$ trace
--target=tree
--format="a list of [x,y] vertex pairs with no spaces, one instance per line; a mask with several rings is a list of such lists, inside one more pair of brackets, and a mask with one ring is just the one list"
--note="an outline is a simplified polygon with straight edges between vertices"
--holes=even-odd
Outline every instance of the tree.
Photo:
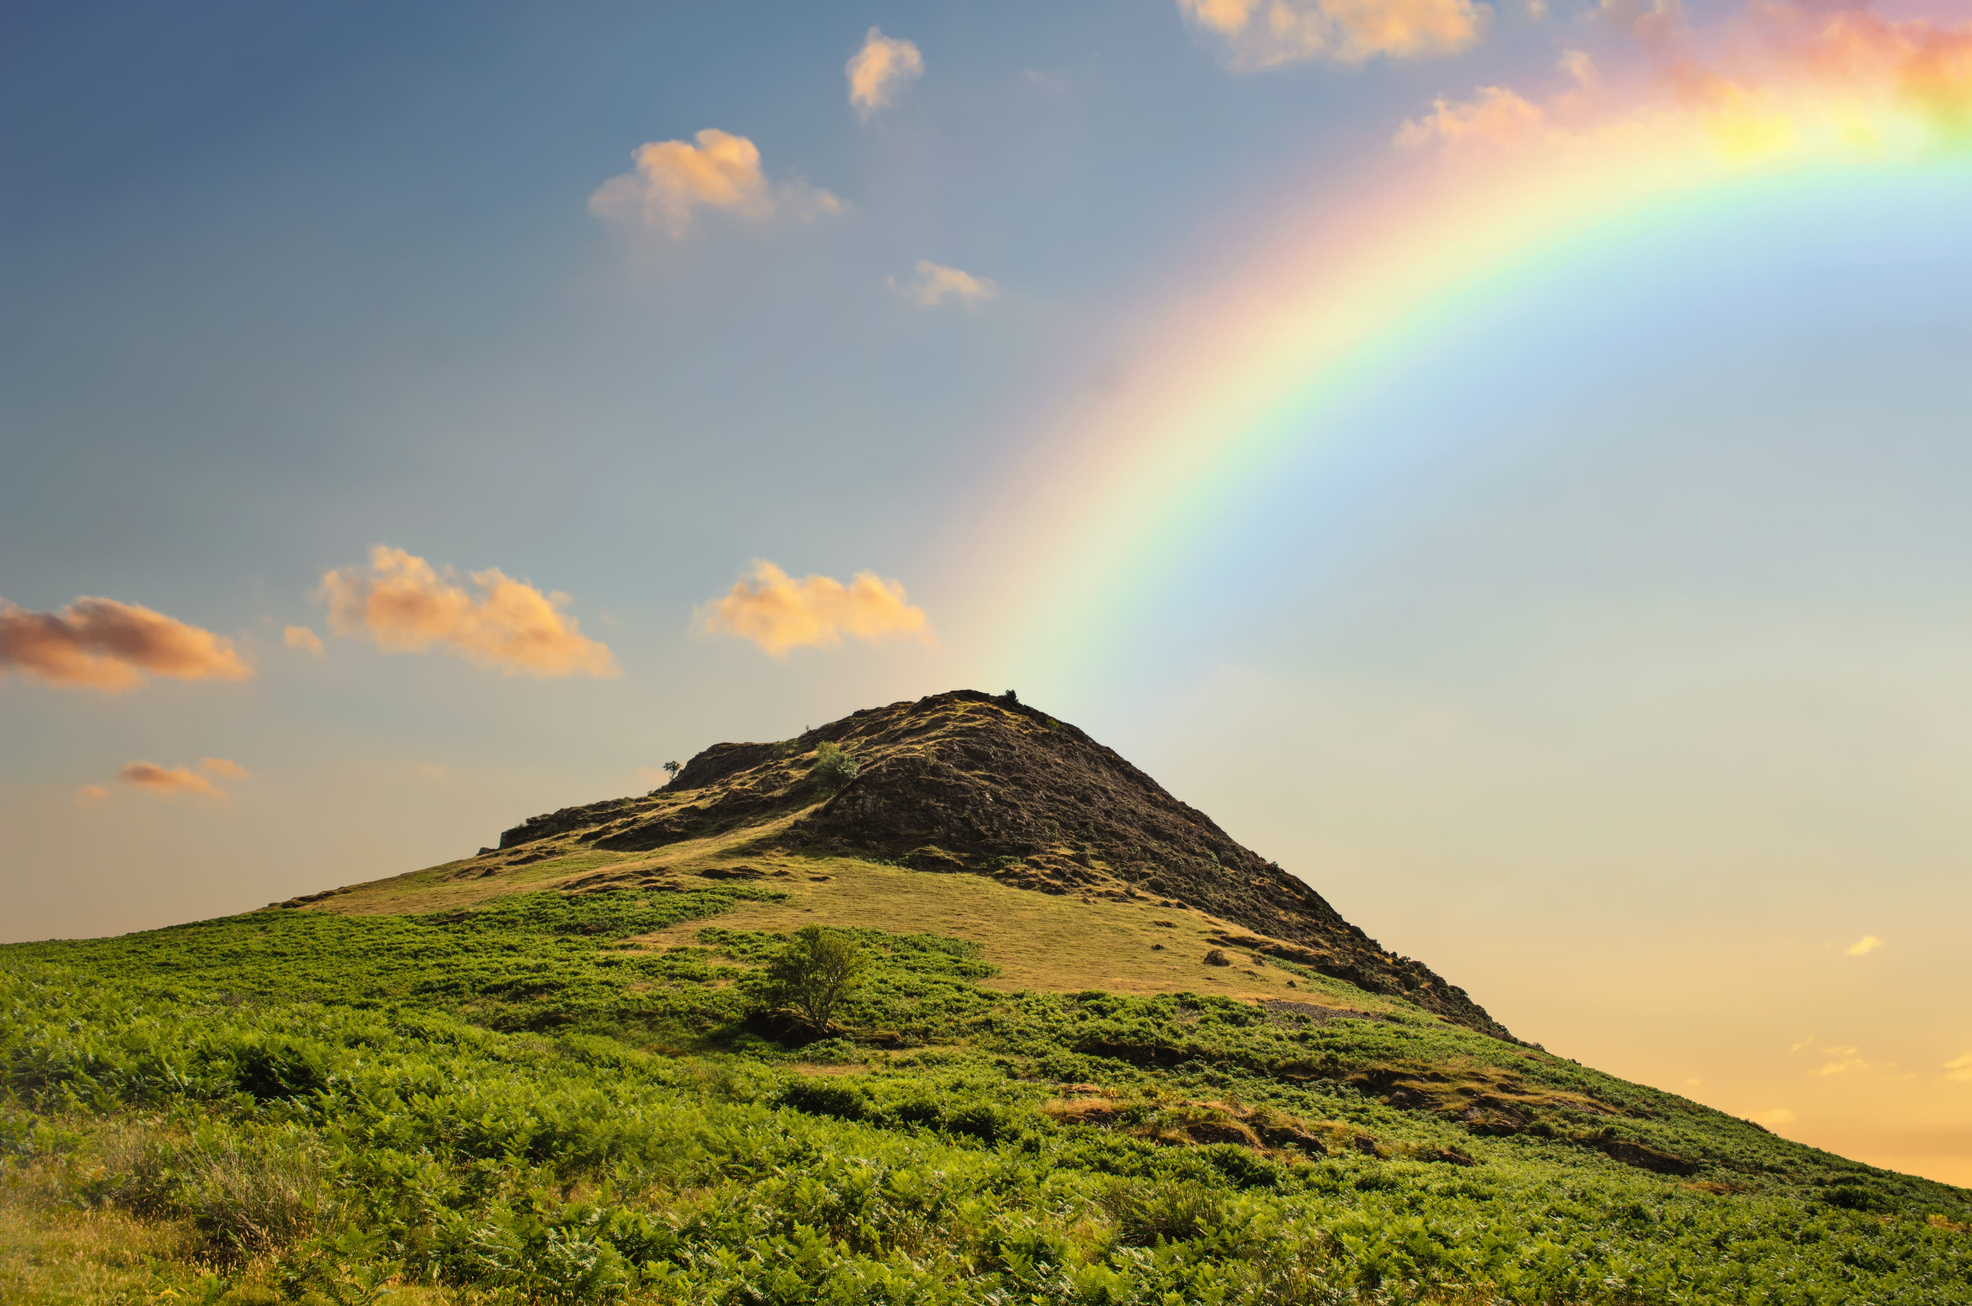
[[675,780],[681,768],[681,764],[676,761],[668,761],[662,764],[663,769],[668,773],[669,779],[668,783]]
[[844,786],[859,774],[860,764],[847,752],[832,742],[824,740],[817,747],[816,760],[810,772],[824,788],[832,792]]
[[812,924],[795,932],[786,949],[768,965],[769,999],[778,1007],[791,1013],[824,1038],[834,1030],[834,1016],[842,1000],[858,986],[865,967],[865,955],[853,937]]

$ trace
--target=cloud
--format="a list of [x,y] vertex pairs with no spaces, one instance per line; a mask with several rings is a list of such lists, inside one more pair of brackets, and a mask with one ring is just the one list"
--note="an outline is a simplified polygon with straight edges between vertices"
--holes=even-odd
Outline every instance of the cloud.
[[109,796],[109,791],[105,786],[94,784],[85,784],[78,787],[75,796],[75,802],[77,806],[91,806],[104,800]]
[[1540,138],[1550,130],[1546,111],[1507,88],[1489,86],[1479,88],[1475,98],[1464,102],[1435,99],[1432,112],[1422,118],[1405,122],[1394,138],[1399,145],[1414,149],[1437,141],[1451,147],[1468,142],[1510,143]]
[[1483,34],[1492,12],[1490,6],[1470,0],[1178,0],[1178,8],[1193,24],[1226,39],[1234,69],[1251,70],[1316,59],[1355,64],[1378,55],[1394,58],[1427,58],[1454,54],[1473,46]]
[[544,593],[493,568],[469,574],[477,595],[456,583],[449,568],[442,574],[421,557],[380,544],[372,549],[369,566],[332,570],[324,575],[317,595],[328,602],[330,629],[338,635],[366,637],[386,651],[423,653],[435,647],[506,675],[614,677],[620,671],[608,647],[581,635],[577,621],[559,610],[570,600],[566,594]]
[[1797,1053],[1811,1046],[1815,1040],[1815,1036],[1812,1034],[1805,1039],[1790,1046],[1789,1053]]
[[634,171],[608,180],[591,195],[587,206],[596,217],[666,230],[675,239],[684,237],[698,208],[720,209],[758,222],[779,214],[805,221],[822,214],[840,214],[848,206],[832,193],[797,180],[772,184],[762,172],[759,150],[750,139],[715,129],[698,131],[694,143],[678,140],[645,143],[632,152]]
[[287,647],[303,650],[319,657],[324,653],[323,641],[310,628],[291,625],[284,627],[283,636]]
[[200,762],[199,769],[207,774],[217,776],[223,779],[245,779],[249,773],[236,763],[228,759],[209,757]]
[[34,612],[0,600],[0,670],[13,670],[58,686],[91,688],[114,693],[145,684],[145,673],[177,679],[247,679],[253,674],[230,640],[141,606],[86,595],[56,612]]
[[991,280],[974,276],[959,269],[920,259],[914,266],[915,278],[901,284],[891,277],[887,283],[920,307],[935,307],[949,299],[955,298],[970,308],[997,297],[998,286]]
[[1746,1117],[1755,1123],[1770,1128],[1792,1123],[1796,1118],[1793,1112],[1785,1108],[1778,1107],[1754,1113]]
[[1404,125],[1395,138],[1406,147],[1435,142],[1446,148],[1486,145],[1574,142],[1602,151],[1630,148],[1652,129],[1697,130],[1724,160],[1744,164],[1810,151],[1850,156],[1877,153],[1887,145],[1972,147],[1972,23],[1945,29],[1920,20],[1897,21],[1827,0],[1758,0],[1732,19],[1694,31],[1676,0],[1602,0],[1600,15],[1632,39],[1654,76],[1606,84],[1592,60],[1580,50],[1564,51],[1560,66],[1570,83],[1550,96],[1533,97],[1502,87],[1480,87],[1470,101],[1436,100],[1431,113]]
[[1883,941],[1878,937],[1871,935],[1866,935],[1845,949],[1846,955],[1858,957],[1864,956],[1883,945]]
[[1557,67],[1569,75],[1580,87],[1591,88],[1597,85],[1600,79],[1599,72],[1591,56],[1582,50],[1568,49],[1563,52]]
[[[1824,1056],[1832,1058],[1810,1074],[1826,1077],[1855,1071],[1893,1074],[1898,1070],[1895,1062],[1873,1063],[1862,1057],[1859,1048],[1851,1046],[1830,1046],[1820,1049]],[[1907,1079],[1914,1076],[1907,1074],[1901,1077]]]
[[1972,1051],[1944,1064],[1946,1078],[1956,1081],[1972,1082]]
[[864,44],[846,65],[849,101],[862,120],[868,120],[875,112],[890,105],[905,88],[922,76],[924,69],[921,53],[912,41],[884,37],[879,28],[872,25],[867,34]]
[[702,629],[750,640],[772,656],[783,657],[796,647],[839,647],[845,635],[873,643],[885,640],[914,639],[927,645],[936,644],[925,611],[909,604],[902,585],[867,571],[858,573],[847,586],[827,576],[811,575],[797,581],[771,562],[756,561],[750,580],[740,580],[726,595],[700,607],[697,616]]
[[191,793],[213,797],[225,797],[224,791],[199,774],[184,766],[166,768],[148,761],[130,762],[119,771],[119,778],[126,783],[138,788],[161,794]]

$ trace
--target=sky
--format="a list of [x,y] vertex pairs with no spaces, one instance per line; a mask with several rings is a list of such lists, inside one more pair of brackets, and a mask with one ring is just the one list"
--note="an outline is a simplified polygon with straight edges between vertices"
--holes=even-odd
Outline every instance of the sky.
[[860,708],[959,687],[1004,690],[1083,727],[1314,887],[1388,948],[1424,959],[1526,1039],[1861,1159],[1972,1186],[1972,608],[1972,243],[1972,21],[1950,0],[1183,0],[825,5],[206,3],[13,6],[0,33],[0,940],[101,935],[209,917],[467,855],[531,813],[655,787],[663,765],[720,740],[781,738]]

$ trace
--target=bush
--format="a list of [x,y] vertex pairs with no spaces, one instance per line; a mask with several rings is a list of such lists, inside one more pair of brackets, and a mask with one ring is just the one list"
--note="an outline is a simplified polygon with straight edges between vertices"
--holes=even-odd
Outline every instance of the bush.
[[1222,949],[1213,948],[1204,955],[1204,964],[1213,966],[1224,967],[1232,965],[1232,961]]
[[798,930],[781,954],[768,965],[767,997],[773,1005],[792,1014],[823,1039],[834,1032],[834,1016],[844,998],[858,987],[867,963],[860,945],[847,935],[815,925]]
[[857,777],[861,765],[849,754],[833,742],[823,741],[817,746],[817,758],[810,773],[823,787],[831,792],[839,789]]

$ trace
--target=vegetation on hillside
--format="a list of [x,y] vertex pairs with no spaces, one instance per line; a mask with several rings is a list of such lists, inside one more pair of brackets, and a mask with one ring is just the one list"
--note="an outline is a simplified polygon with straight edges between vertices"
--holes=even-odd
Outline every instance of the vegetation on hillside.
[[[437,915],[349,917],[285,909],[114,939],[0,948],[0,1298],[26,1303],[523,1302],[1532,1302],[1961,1303],[1972,1298],[1972,1209],[1966,1193],[1819,1154],[1694,1104],[1384,1002],[1375,1019],[1338,1017],[1334,1006],[1202,997],[994,992],[978,946],[936,936],[845,930],[862,969],[827,1021],[848,1032],[801,1045],[766,999],[790,936],[718,928],[717,914],[768,889],[724,884],[691,892],[524,893]],[[634,941],[703,919],[690,944],[652,951]],[[1332,1002],[1354,991],[1309,972],[1306,992]]]

